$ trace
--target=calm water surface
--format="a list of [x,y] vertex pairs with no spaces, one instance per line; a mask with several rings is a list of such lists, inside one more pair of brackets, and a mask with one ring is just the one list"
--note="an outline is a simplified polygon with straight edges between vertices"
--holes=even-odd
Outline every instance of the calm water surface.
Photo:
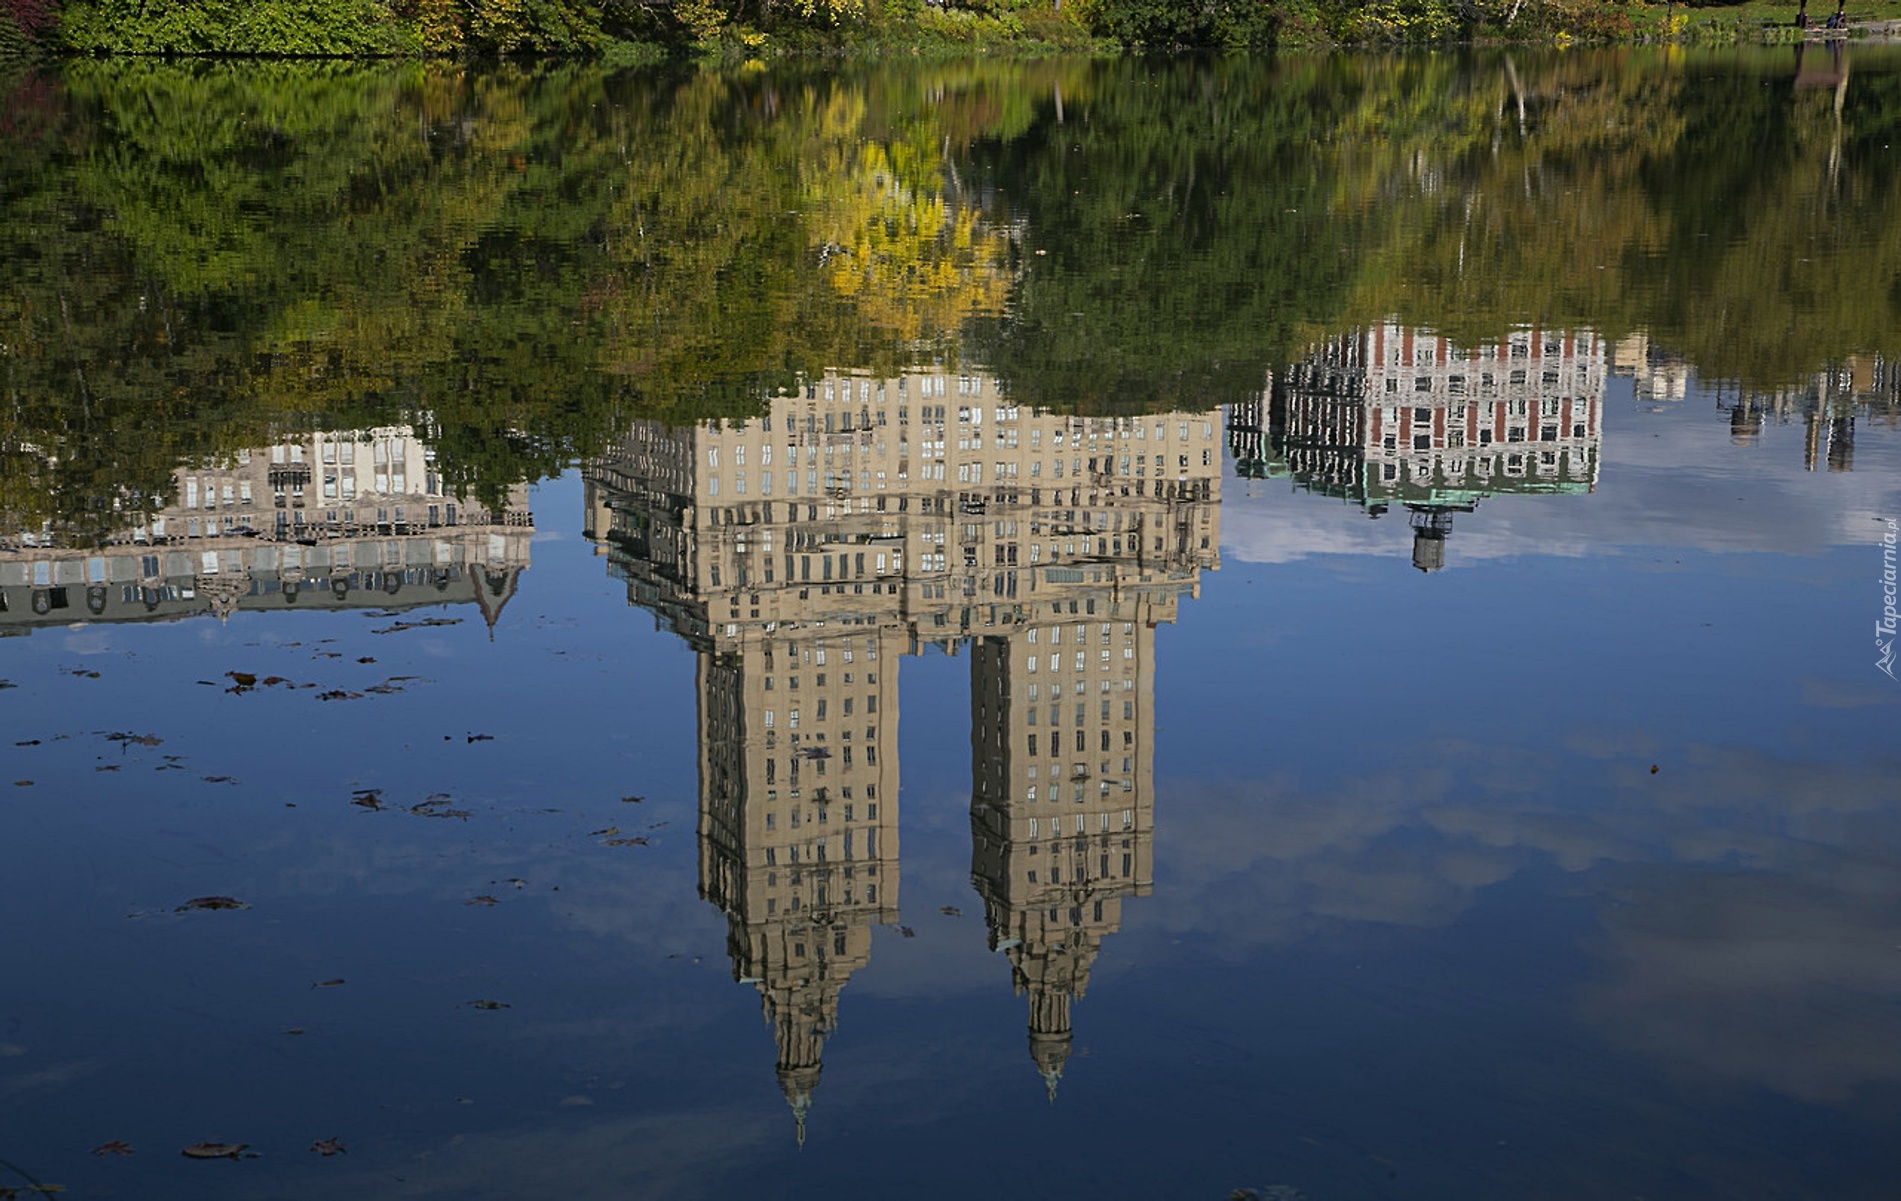
[[[1878,46],[1770,51],[1023,64],[654,74],[91,64],[4,80],[0,333],[0,1190],[62,1185],[72,1197],[1228,1197],[1889,1197],[1900,1174],[1901,689],[1882,665],[1901,497],[1901,58]],[[183,1157],[197,1143],[245,1144],[234,1162]]]

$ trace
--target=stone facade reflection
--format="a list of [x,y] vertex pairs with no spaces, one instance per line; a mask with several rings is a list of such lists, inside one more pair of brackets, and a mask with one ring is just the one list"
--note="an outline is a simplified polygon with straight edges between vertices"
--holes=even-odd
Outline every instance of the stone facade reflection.
[[525,484],[510,489],[501,508],[492,511],[448,492],[434,470],[432,451],[411,426],[306,434],[175,472],[173,503],[96,547],[63,547],[58,529],[0,531],[0,631],[23,634],[38,626],[84,621],[144,621],[275,608],[401,608],[425,604],[476,603],[491,628],[529,563],[532,528]]
[[727,914],[734,977],[757,987],[778,1049],[778,1075],[801,1136],[844,984],[869,958],[872,929],[898,921],[898,662],[901,654],[972,649],[973,882],[985,902],[991,946],[1008,953],[1018,988],[1030,994],[1032,1057],[1053,1083],[1069,1050],[1069,1002],[1082,994],[1100,939],[1118,926],[1121,898],[1151,888],[1153,630],[1218,562],[1219,418],[1217,411],[1109,418],[1019,411],[987,377],[920,371],[889,379],[835,373],[779,398],[752,420],[674,428],[642,421],[585,473],[588,533],[637,603],[699,652],[700,894]]
[[1598,471],[1606,361],[1606,344],[1592,332],[1518,330],[1499,342],[1471,349],[1424,331],[1387,324],[1342,336],[1318,346],[1275,378],[1263,399],[1233,408],[1228,438],[1240,476],[1290,479],[1300,488],[1355,503],[1374,518],[1403,505],[1414,533],[1413,564],[1424,572],[1441,568],[1453,514],[1472,511],[1483,498],[1503,493],[1580,494],[1594,490]]

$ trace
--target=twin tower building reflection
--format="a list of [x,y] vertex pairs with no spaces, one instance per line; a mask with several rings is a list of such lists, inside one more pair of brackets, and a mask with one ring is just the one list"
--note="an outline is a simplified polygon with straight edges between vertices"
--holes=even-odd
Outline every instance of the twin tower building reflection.
[[827,376],[748,421],[677,429],[643,423],[585,473],[590,530],[630,595],[698,651],[700,893],[727,915],[734,976],[757,986],[778,1047],[778,1078],[803,1135],[826,1037],[838,1024],[840,989],[871,957],[873,929],[899,921],[899,666],[932,648],[968,657],[971,672],[972,882],[983,899],[990,947],[1008,957],[1016,990],[1028,997],[1030,1053],[1053,1098],[1072,1046],[1071,1005],[1082,996],[1103,937],[1119,928],[1122,901],[1152,888],[1154,631],[1218,564],[1222,428],[1218,411],[1117,418],[1059,416],[1013,408],[988,378],[917,372],[893,379]]
[[[1224,450],[1241,476],[1280,478],[1379,515],[1398,505],[1411,514],[1416,567],[1439,568],[1452,516],[1499,492],[1588,492],[1596,479],[1607,354],[1595,335],[1524,332],[1475,350],[1388,325],[1325,342],[1271,380],[1259,400],[1222,411],[1079,417],[1017,408],[989,377],[918,370],[889,380],[837,373],[770,400],[758,417],[679,428],[641,421],[584,469],[588,531],[630,597],[698,651],[699,892],[727,916],[734,976],[757,987],[778,1048],[778,1076],[802,1136],[844,984],[871,959],[873,930],[900,921],[899,663],[934,647],[970,662],[971,881],[984,903],[988,937],[1027,1000],[1030,1054],[1053,1099],[1072,1046],[1071,1011],[1125,902],[1153,888],[1155,633],[1218,564]],[[474,601],[492,628],[527,565],[532,524],[521,488],[493,510],[461,506],[441,488],[426,439],[395,428],[306,435],[223,462],[179,469],[175,504],[99,548],[63,548],[55,531],[0,533],[0,632],[77,620],[160,620],[193,612]]]

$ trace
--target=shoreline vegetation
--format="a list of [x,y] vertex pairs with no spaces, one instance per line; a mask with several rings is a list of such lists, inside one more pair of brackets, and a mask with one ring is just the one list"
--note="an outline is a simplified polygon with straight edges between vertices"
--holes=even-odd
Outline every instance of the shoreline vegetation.
[[1798,25],[1796,3],[1749,0],[1737,4],[1623,2],[1612,0],[362,0],[360,0],[0,0],[0,56],[198,56],[276,58],[585,58],[625,67],[687,56],[742,61],[789,56],[867,57],[1113,53],[1128,49],[1241,49],[1277,47],[1785,42],[1820,36],[1893,38],[1901,30],[1901,0],[1862,0],[1846,11],[1843,30],[1820,30],[1835,10],[1820,0],[1806,32]]

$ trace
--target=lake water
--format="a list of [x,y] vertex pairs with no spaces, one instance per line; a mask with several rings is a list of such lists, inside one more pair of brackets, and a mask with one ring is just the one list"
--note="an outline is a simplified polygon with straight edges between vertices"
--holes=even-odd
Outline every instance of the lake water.
[[0,763],[0,1195],[132,1198],[768,1197],[1879,1198],[1901,1178],[1901,689],[1891,673],[1901,437],[1901,54],[1876,45],[1799,48],[678,70],[99,64],[6,75],[0,139]]

